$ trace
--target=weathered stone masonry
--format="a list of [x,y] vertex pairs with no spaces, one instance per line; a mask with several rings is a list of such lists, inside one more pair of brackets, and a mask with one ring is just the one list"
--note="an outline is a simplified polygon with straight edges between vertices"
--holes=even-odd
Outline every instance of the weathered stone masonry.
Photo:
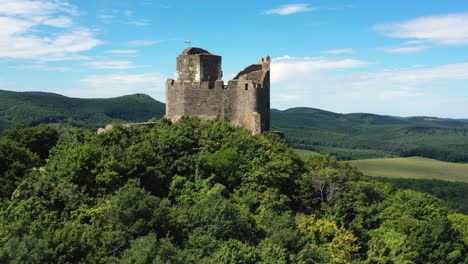
[[168,79],[166,83],[166,116],[175,122],[183,116],[195,116],[205,120],[220,118],[226,118],[236,125],[244,127],[256,134],[268,131],[270,127],[270,57],[262,57],[258,63],[249,66],[243,70],[232,80],[225,85],[222,79],[221,56],[214,55],[205,50],[198,48],[187,48],[177,59],[177,80]]

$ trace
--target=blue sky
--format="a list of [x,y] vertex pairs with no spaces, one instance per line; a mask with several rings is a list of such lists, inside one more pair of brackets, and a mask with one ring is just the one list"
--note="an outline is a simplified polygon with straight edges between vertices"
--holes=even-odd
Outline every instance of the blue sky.
[[0,0],[0,89],[19,91],[48,91],[75,97],[111,97],[135,93],[145,93],[163,102],[165,95],[164,81],[174,76],[175,58],[187,45],[184,40],[189,39],[197,46],[223,56],[224,81],[228,80],[247,65],[257,62],[259,56],[268,55],[272,56],[272,107],[282,109],[301,106],[314,107],[343,113],[360,112],[406,116],[423,115],[458,118],[468,118],[468,1],[450,0],[375,1],[370,0],[304,1],[216,1],[209,0],[181,1],[136,0],[132,1],[90,0],[75,1],[69,0]]

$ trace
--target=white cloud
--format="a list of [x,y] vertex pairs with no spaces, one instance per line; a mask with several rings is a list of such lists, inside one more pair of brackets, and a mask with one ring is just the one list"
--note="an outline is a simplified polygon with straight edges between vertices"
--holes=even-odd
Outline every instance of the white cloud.
[[394,90],[383,91],[378,94],[378,98],[381,100],[392,100],[396,98],[407,97],[416,97],[421,96],[424,94],[422,92],[415,89],[407,88],[406,89]]
[[430,43],[440,45],[468,45],[468,13],[456,13],[444,15],[423,17],[415,19],[400,22],[377,25],[373,27],[373,29],[389,37],[395,38],[406,39],[419,40]]
[[158,100],[164,100],[165,90],[165,84],[166,76],[158,72],[147,72],[149,73],[135,74],[115,74],[93,75],[85,77],[81,79],[82,89],[67,92],[70,95],[80,97],[112,97],[136,93],[146,93]]
[[43,71],[62,72],[67,72],[72,71],[72,68],[64,66],[52,66],[45,64],[39,63],[41,64],[37,64],[25,65],[15,67],[15,68],[28,70]]
[[74,15],[78,14],[76,8],[66,2],[62,1],[44,1],[22,0],[0,0],[0,15],[17,16],[29,16],[48,15],[57,11],[61,11]]
[[278,8],[267,10],[263,12],[263,14],[270,15],[279,15],[283,16],[288,15],[299,13],[307,12],[315,10],[316,9],[310,6],[312,5],[305,3],[301,3],[297,4],[293,4],[283,5]]
[[137,40],[129,41],[127,44],[128,46],[133,47],[138,47],[151,46],[167,42],[174,41],[182,41],[185,39],[175,38],[169,38],[171,39],[147,40]]
[[429,48],[429,46],[403,46],[399,47],[387,47],[378,49],[388,53],[399,54],[411,54],[418,53],[425,50]]
[[[96,39],[92,30],[87,28],[74,26],[71,18],[64,15],[77,15],[76,8],[63,1],[40,1],[18,0],[0,0],[0,58],[45,60],[72,60],[85,58],[79,53],[91,49],[102,43],[100,40]],[[39,26],[47,26],[55,28],[54,33],[50,31],[41,30]]]
[[405,69],[385,70],[385,71],[361,73],[361,81],[383,82],[403,84],[419,84],[437,81],[468,81],[468,62],[464,63],[445,64],[432,67],[421,67]]
[[147,19],[133,19],[135,20],[130,20],[122,22],[122,23],[127,25],[142,26],[147,26],[151,25],[151,21]]
[[344,59],[333,59],[320,57],[318,58],[296,58],[287,56],[272,59],[272,72],[274,72],[271,78],[273,83],[288,80],[306,79],[310,76],[318,72],[326,70],[332,70],[347,69],[361,67],[368,65],[369,62],[348,58]]
[[70,18],[62,16],[59,17],[45,20],[42,24],[46,25],[59,28],[64,28],[68,27],[72,25],[72,21]]
[[347,54],[351,54],[355,52],[354,49],[350,48],[345,48],[341,49],[337,49],[327,50],[322,51],[322,53],[327,54],[336,55]]
[[[341,112],[366,112],[395,115],[425,115],[458,117],[467,116],[466,100],[453,100],[461,96],[468,95],[464,86],[468,81],[468,63],[457,63],[432,66],[422,66],[387,70],[371,71],[364,67],[369,63],[351,58],[340,60],[332,58],[292,58],[285,56],[272,60],[272,90],[271,95],[272,107],[282,109],[291,107],[306,106]],[[451,95],[450,89],[456,90],[457,97]],[[339,69],[353,69],[351,71]]]
[[124,49],[122,50],[109,50],[104,53],[112,54],[127,55],[139,53],[138,52],[137,50],[129,49]]
[[136,40],[128,42],[129,47],[130,46],[136,47],[143,46],[151,46],[157,44],[158,44],[164,41],[165,40]]
[[93,68],[98,69],[109,69],[118,70],[135,68],[136,67],[132,62],[123,60],[110,60],[106,61],[95,61],[87,63],[86,65]]
[[105,9],[100,11],[101,14],[98,16],[101,21],[102,22],[106,24],[116,23],[121,24],[139,26],[147,26],[151,24],[151,21],[147,19],[137,18],[134,16],[134,12],[131,10],[108,9],[107,9]]

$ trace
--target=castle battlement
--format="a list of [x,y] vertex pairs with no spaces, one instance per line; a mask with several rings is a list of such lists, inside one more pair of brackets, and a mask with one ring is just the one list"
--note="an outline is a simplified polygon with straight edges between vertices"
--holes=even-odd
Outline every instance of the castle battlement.
[[168,79],[166,83],[166,116],[175,122],[183,116],[194,116],[204,119],[226,118],[236,125],[249,129],[255,134],[268,131],[270,127],[270,57],[261,57],[259,63],[250,65],[238,73],[234,79],[225,84],[222,78],[222,57],[211,53],[201,48],[186,48],[177,58],[176,80]]

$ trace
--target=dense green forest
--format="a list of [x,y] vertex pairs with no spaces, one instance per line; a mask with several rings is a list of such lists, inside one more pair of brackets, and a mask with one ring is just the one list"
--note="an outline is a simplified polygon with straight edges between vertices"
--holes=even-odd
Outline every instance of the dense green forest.
[[421,192],[428,193],[444,201],[452,208],[464,214],[468,215],[468,183],[462,182],[452,182],[439,180],[419,179],[390,178],[389,178],[377,177],[375,179],[380,181],[389,182],[393,184],[398,188],[403,189],[407,189],[416,191]]
[[468,162],[468,121],[460,120],[423,117],[406,118],[368,114],[341,114],[310,108],[294,108],[283,111],[272,110],[272,127],[285,133],[290,144],[294,147],[333,155],[344,160],[399,156],[419,156],[453,162]]
[[[310,108],[294,108],[283,111],[271,110],[272,129],[284,132],[289,144],[296,148],[310,150],[335,156],[340,160],[363,159],[368,158],[402,156],[419,156],[453,162],[468,162],[468,121],[427,117],[419,117],[405,118],[367,114],[341,114]],[[165,112],[164,104],[157,101],[146,95],[140,94],[108,99],[84,99],[70,98],[56,94],[28,92],[24,93],[0,91],[0,132],[4,129],[18,124],[35,125],[41,123],[56,123],[66,127],[98,128],[110,123],[135,122],[145,121],[153,117],[162,117]]]
[[246,129],[233,127],[224,121],[201,122],[192,118],[185,118],[174,124],[164,118],[153,128],[117,128],[99,135],[87,129],[67,129],[59,134],[54,127],[43,125],[34,128],[20,127],[6,132],[0,140],[0,250],[0,263],[468,263],[468,216],[454,211],[432,195],[396,188],[394,184],[376,181],[364,176],[353,166],[329,156],[314,155],[302,158],[281,138],[274,134],[251,135]]
[[165,112],[165,105],[144,94],[138,94],[107,99],[87,99],[71,98],[56,94],[39,92],[13,92],[0,90],[0,132],[6,128],[18,125],[35,125],[43,123],[58,123],[63,126],[70,127],[97,128],[112,123],[135,122],[146,121],[154,117],[162,117]]

